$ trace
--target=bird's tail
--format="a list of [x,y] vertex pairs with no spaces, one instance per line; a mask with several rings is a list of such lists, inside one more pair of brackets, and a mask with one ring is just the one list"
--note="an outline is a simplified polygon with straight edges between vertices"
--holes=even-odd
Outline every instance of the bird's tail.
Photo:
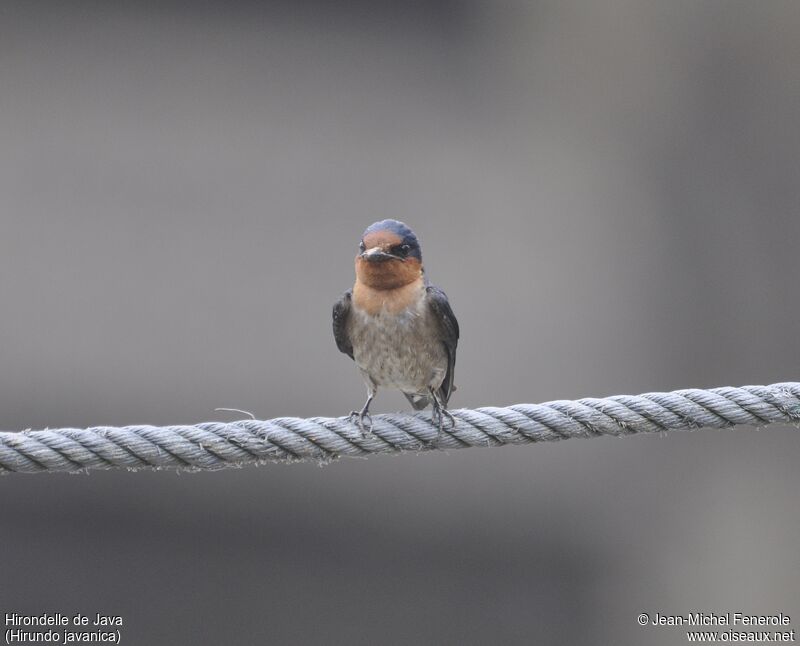
[[427,407],[430,403],[430,399],[427,395],[413,394],[404,393],[405,396],[415,410],[421,410]]

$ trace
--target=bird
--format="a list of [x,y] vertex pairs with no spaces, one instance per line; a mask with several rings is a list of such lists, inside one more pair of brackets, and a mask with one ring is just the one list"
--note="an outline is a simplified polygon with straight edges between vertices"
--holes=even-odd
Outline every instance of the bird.
[[432,405],[432,421],[438,424],[441,435],[445,418],[455,427],[455,419],[446,407],[454,390],[454,372],[459,334],[459,325],[444,291],[429,283],[423,267],[421,248],[418,238],[406,224],[393,218],[372,223],[363,233],[355,260],[355,283],[333,306],[332,318],[334,339],[339,350],[353,359],[367,386],[367,401],[359,411],[350,411],[350,421],[357,419],[363,436],[371,433],[373,423],[368,409],[380,388],[400,389],[416,411]]

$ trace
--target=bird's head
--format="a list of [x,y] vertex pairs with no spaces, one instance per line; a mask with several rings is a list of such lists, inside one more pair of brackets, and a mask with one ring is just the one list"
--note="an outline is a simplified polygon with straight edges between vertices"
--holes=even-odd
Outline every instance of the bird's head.
[[408,284],[420,278],[423,271],[420,245],[414,232],[403,223],[396,220],[388,219],[371,224],[365,231],[360,241],[359,252],[355,260],[356,277],[358,281],[374,289],[394,289]]

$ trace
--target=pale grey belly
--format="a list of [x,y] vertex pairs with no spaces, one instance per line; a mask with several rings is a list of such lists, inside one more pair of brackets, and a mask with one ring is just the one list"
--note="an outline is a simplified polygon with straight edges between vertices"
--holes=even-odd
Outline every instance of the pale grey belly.
[[427,393],[428,388],[438,388],[444,379],[447,368],[447,355],[443,343],[439,340],[430,320],[425,316],[407,314],[397,317],[382,313],[372,318],[355,312],[351,319],[350,332],[355,362],[366,378],[377,386],[396,388],[406,393]]

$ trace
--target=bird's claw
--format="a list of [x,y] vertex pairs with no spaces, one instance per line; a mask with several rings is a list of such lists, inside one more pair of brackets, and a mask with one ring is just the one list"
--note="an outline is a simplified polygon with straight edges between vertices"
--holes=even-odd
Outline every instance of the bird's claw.
[[[364,410],[359,411],[351,411],[348,418],[351,423],[357,419],[357,422],[362,434],[362,438],[372,434],[373,421],[371,416],[368,411]],[[368,424],[365,424],[365,420],[368,420]]]
[[437,443],[444,432],[444,419],[447,418],[450,423],[451,430],[456,428],[456,419],[446,408],[436,407],[432,412],[432,421],[437,422],[438,420],[438,426]]

